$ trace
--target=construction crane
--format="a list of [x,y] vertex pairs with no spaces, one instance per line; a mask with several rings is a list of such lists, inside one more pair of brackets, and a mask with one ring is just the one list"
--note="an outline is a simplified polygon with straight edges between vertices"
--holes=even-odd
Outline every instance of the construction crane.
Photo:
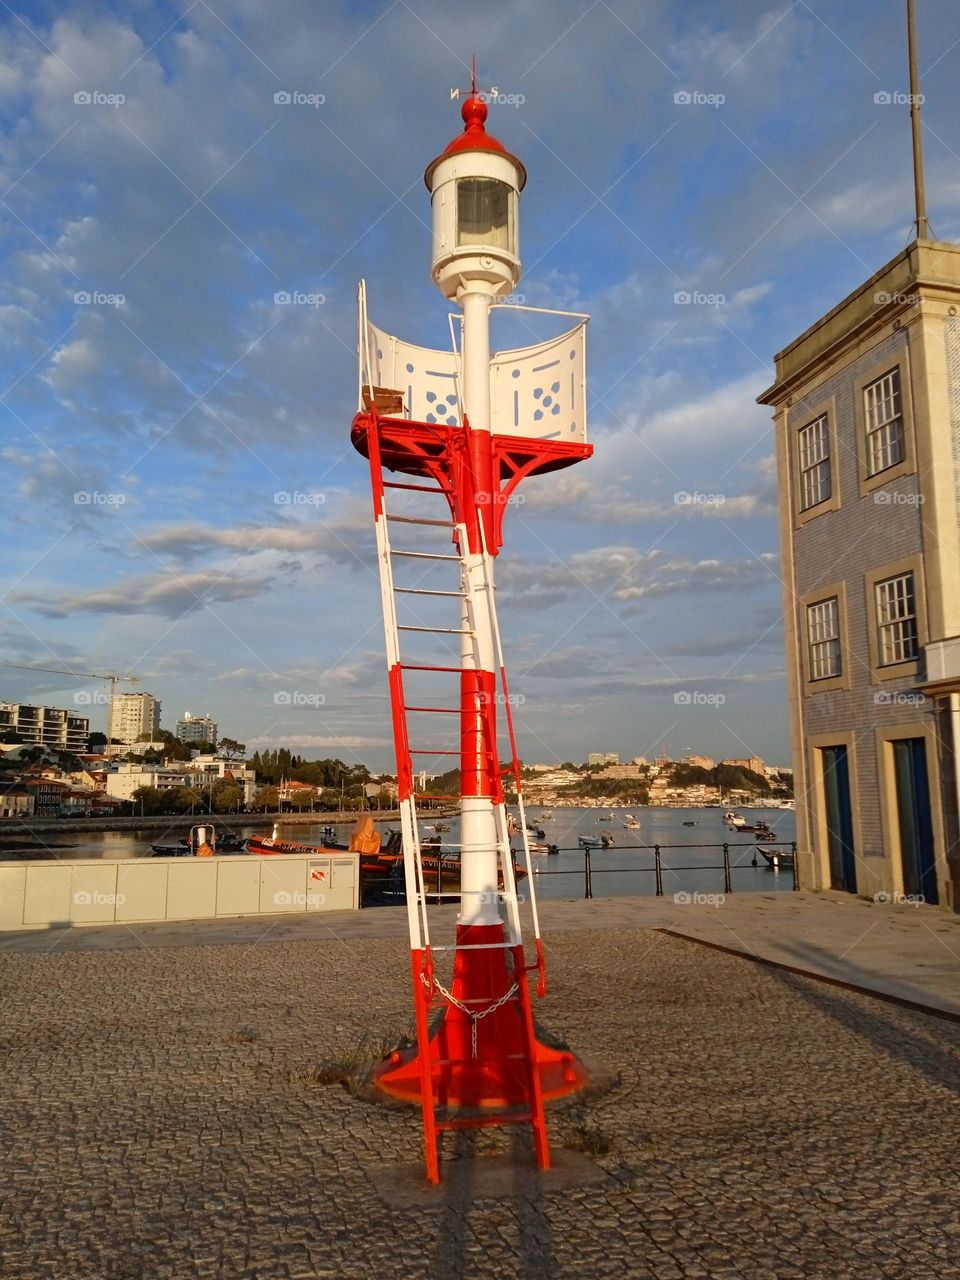
[[107,681],[109,685],[107,733],[109,745],[113,706],[116,693],[116,686],[119,681],[134,684],[139,683],[140,677],[132,675],[108,674],[73,671],[65,669],[56,669],[5,663],[0,663],[0,668],[7,669],[12,669],[70,676],[76,679],[95,679]]

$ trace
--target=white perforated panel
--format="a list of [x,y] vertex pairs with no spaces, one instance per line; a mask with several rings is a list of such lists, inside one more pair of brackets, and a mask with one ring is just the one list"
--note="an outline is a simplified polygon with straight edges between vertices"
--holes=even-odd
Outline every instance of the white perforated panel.
[[[580,443],[586,440],[585,347],[586,319],[574,328],[547,342],[494,354],[491,361],[491,429],[494,434]],[[402,392],[406,419],[455,426],[461,423],[458,356],[452,351],[435,350],[409,344],[367,322],[364,289],[360,289],[360,383]]]
[[457,362],[454,353],[425,348],[406,343],[368,323],[368,350],[371,369],[363,369],[363,383],[403,392],[405,417],[413,420],[455,426],[461,424],[457,382]]
[[585,321],[573,329],[548,342],[529,347],[497,353],[493,356],[491,370],[492,431],[497,434],[580,442],[586,439],[585,368]]

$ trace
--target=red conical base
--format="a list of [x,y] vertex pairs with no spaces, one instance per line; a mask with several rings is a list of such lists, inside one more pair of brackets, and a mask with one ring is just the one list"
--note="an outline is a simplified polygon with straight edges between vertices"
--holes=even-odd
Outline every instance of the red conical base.
[[[448,1001],[440,1024],[426,1046],[426,1063],[416,1048],[396,1052],[374,1072],[374,1085],[386,1095],[426,1106],[503,1109],[526,1105],[538,1111],[537,1104],[576,1092],[587,1085],[590,1073],[571,1053],[550,1048],[535,1040],[522,947],[512,947],[513,973],[507,968],[502,925],[459,926],[451,994],[455,1003]],[[413,953],[418,1029],[426,1024],[427,988],[421,980],[424,952]],[[492,944],[491,949],[471,950],[476,946]],[[480,1016],[474,1020],[465,1010],[475,1011]],[[535,1072],[539,1089],[531,1079]]]

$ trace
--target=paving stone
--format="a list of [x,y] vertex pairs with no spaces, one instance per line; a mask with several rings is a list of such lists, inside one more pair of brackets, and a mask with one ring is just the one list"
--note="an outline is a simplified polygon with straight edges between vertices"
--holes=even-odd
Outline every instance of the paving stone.
[[[415,1182],[421,1138],[418,1114],[360,1100],[338,1085],[310,1084],[316,1063],[362,1057],[362,1044],[398,1036],[410,1025],[407,948],[399,938],[303,939],[114,950],[6,951],[0,958],[0,1269],[5,1280],[295,1280],[397,1275],[407,1280],[631,1276],[668,1280],[864,1280],[959,1276],[955,1125],[935,1120],[953,1112],[960,1089],[960,1026],[672,938],[642,946],[640,929],[566,929],[549,938],[550,991],[537,1016],[615,1081],[603,1094],[550,1112],[552,1148],[573,1175],[562,1181],[530,1172],[530,1143],[504,1130],[445,1137],[446,1182],[437,1190]],[[581,1152],[586,1132],[601,1136],[609,1149],[595,1156]],[[398,1176],[412,1179],[402,1196],[384,1194]],[[599,981],[584,983],[584,957]]]

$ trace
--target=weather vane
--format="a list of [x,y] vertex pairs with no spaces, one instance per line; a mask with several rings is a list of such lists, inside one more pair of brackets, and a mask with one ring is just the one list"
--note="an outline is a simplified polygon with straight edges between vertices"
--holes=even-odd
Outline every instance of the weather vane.
[[[499,94],[498,86],[491,86],[487,89],[478,89],[477,84],[476,55],[474,53],[471,64],[471,86],[469,91],[470,95],[485,101],[496,99]],[[450,100],[455,101],[468,91],[456,86],[450,89]]]

